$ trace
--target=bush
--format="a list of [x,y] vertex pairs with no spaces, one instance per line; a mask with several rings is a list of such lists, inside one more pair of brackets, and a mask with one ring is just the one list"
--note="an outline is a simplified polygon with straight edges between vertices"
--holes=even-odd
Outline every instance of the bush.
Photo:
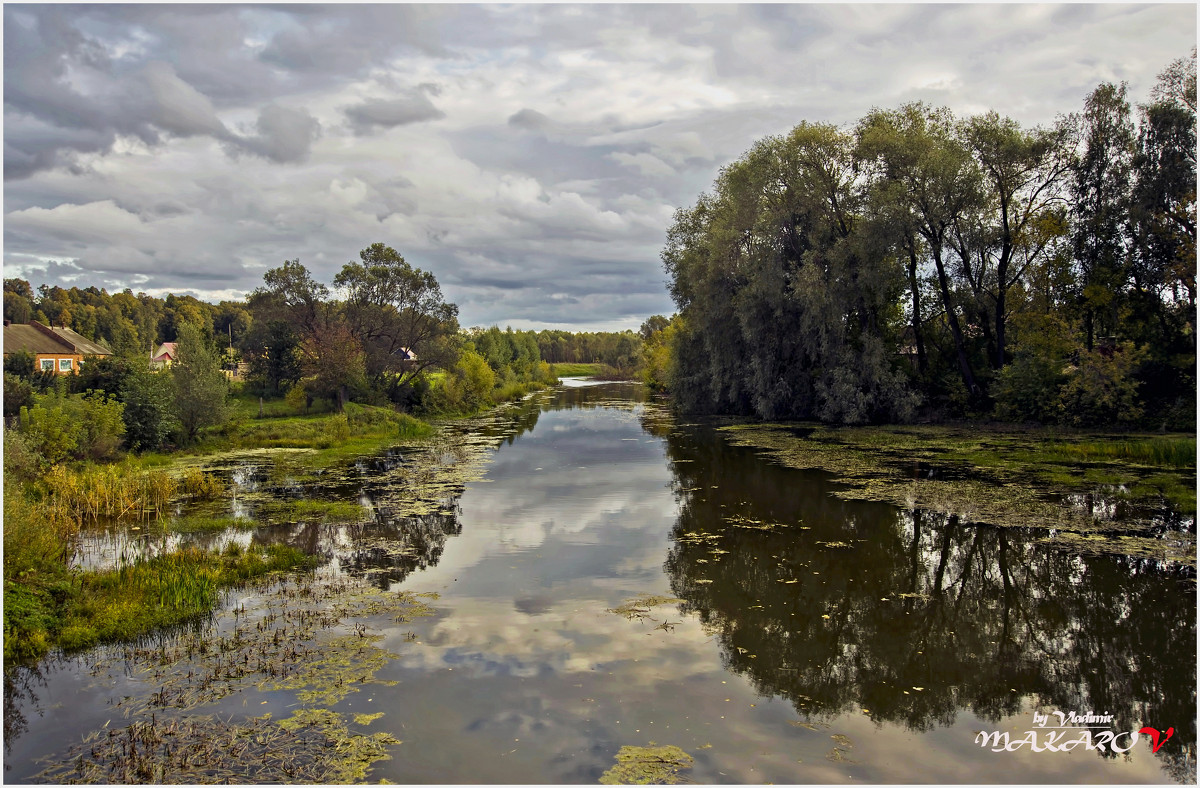
[[1044,423],[1056,423],[1062,420],[1064,413],[1064,404],[1059,395],[1061,387],[1067,379],[1068,358],[1075,349],[1068,326],[1063,320],[1051,315],[1025,315],[1016,317],[1013,322],[1018,338],[1015,345],[1013,362],[998,372],[993,390],[996,403],[995,415],[1000,419],[1014,421],[1032,420]]
[[224,493],[226,486],[221,480],[210,474],[206,474],[198,468],[190,468],[184,474],[180,484],[183,493],[195,499],[202,500],[214,499]]
[[33,403],[34,387],[26,380],[5,370],[3,374],[4,379],[3,406],[3,414],[7,419],[19,414],[22,407],[27,407]]
[[126,427],[122,419],[123,404],[98,392],[82,395],[67,395],[58,392],[47,395],[34,395],[34,405],[21,409],[21,428],[31,449],[41,455],[47,464],[55,464],[70,458],[100,460],[115,457]]
[[449,410],[474,410],[491,404],[491,393],[496,384],[496,376],[484,357],[469,349],[463,351],[458,362],[442,387],[444,394],[444,406]]
[[14,430],[4,430],[3,443],[3,459],[4,477],[6,482],[21,482],[34,481],[39,477],[42,467],[45,463],[44,457],[32,447],[27,437],[21,432]]
[[174,412],[174,389],[169,375],[146,370],[133,372],[125,379],[120,397],[125,406],[123,417],[126,429],[125,442],[129,449],[135,451],[154,451],[162,448],[172,434],[179,427]]
[[310,398],[302,382],[297,382],[288,388],[284,398],[286,404],[290,411],[298,415],[305,414],[308,412]]
[[1141,418],[1144,411],[1137,392],[1139,384],[1132,374],[1146,352],[1127,341],[1111,349],[1097,349],[1090,352],[1080,351],[1079,363],[1068,370],[1066,382],[1061,391],[1062,407],[1071,415],[1072,423],[1078,426],[1109,424],[1129,424]]

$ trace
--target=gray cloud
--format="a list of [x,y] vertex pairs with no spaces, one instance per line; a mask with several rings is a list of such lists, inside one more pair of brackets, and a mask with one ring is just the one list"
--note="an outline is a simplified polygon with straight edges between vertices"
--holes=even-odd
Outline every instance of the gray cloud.
[[545,115],[532,109],[524,108],[515,113],[509,117],[507,123],[511,126],[532,131],[540,131],[553,127],[552,121]]
[[41,283],[84,283],[227,299],[255,289],[266,269],[298,256],[325,283],[370,242],[384,241],[439,278],[467,325],[637,326],[648,314],[671,311],[658,256],[674,211],[708,189],[719,170],[764,135],[784,133],[802,120],[850,124],[871,108],[922,98],[966,115],[993,108],[1031,126],[1076,109],[1100,80],[1127,80],[1134,101],[1145,100],[1159,70],[1195,46],[1196,8],[1189,5],[389,5],[5,5],[5,272]]
[[370,133],[381,128],[386,129],[445,117],[445,113],[436,108],[425,94],[419,91],[412,91],[407,95],[390,99],[371,99],[345,109],[345,113],[355,133],[361,135]]
[[262,108],[256,123],[256,134],[235,139],[234,146],[278,163],[287,163],[303,161],[307,157],[312,145],[321,136],[320,122],[304,109],[291,109],[272,104]]

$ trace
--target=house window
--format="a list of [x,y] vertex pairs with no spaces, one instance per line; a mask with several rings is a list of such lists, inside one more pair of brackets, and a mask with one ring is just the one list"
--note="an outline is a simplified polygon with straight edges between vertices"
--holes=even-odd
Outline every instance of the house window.
[[73,363],[72,359],[59,359],[59,372],[68,372],[72,371],[73,367]]
[[42,371],[53,371],[54,367],[54,359],[40,359],[40,367]]

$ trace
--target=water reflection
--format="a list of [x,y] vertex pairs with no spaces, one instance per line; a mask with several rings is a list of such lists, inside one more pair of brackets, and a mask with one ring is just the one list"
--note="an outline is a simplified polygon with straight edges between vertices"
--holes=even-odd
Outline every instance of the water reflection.
[[1050,709],[1113,714],[1112,730],[1174,726],[1181,747],[1157,753],[1169,773],[1195,776],[1195,572],[1185,567],[1134,557],[1088,557],[1056,551],[1018,530],[960,526],[955,517],[834,498],[822,476],[769,465],[723,445],[703,430],[674,431],[666,437],[681,507],[666,565],[673,591],[721,642],[723,663],[748,677],[763,694],[784,696],[809,719],[829,719],[865,708],[874,720],[899,723],[918,732],[951,725],[964,709],[992,722],[1019,713],[1026,696]]
[[[1082,556],[1055,551],[1024,531],[969,527],[928,512],[839,499],[825,475],[779,468],[725,442],[712,427],[676,420],[637,385],[608,384],[547,391],[466,425],[446,424],[445,439],[431,446],[381,451],[303,478],[284,458],[231,458],[216,467],[236,489],[238,506],[252,514],[273,500],[295,496],[361,504],[359,520],[334,524],[313,518],[214,533],[125,537],[103,549],[133,551],[132,543],[188,539],[218,547],[223,539],[287,543],[327,558],[326,571],[366,577],[379,588],[438,592],[435,617],[401,626],[379,623],[383,644],[398,655],[379,676],[398,683],[369,702],[385,716],[372,725],[406,742],[372,777],[399,782],[595,782],[622,746],[656,740],[682,747],[697,758],[692,776],[699,782],[925,782],[990,780],[995,764],[1004,763],[1003,779],[1033,781],[1162,780],[1195,780],[1195,573],[1144,559]],[[1114,730],[1174,726],[1174,739],[1154,756],[1143,742],[1129,763],[1072,755],[994,758],[972,743],[971,727],[1019,725],[1032,702],[1047,710],[1111,712]],[[40,704],[30,684],[6,686],[6,743],[20,736],[16,761],[53,750],[62,727],[73,725],[71,740],[106,723],[112,698],[157,689],[131,681],[80,690],[81,666],[50,675]],[[679,597],[637,621],[611,611],[641,594]],[[832,734],[858,742],[854,764],[828,758]],[[70,709],[33,714],[48,699],[69,698]],[[293,698],[262,698],[289,708]]]

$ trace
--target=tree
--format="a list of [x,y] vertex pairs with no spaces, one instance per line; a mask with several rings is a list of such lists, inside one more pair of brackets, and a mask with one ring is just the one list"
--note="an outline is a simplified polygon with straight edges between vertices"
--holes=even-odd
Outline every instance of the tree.
[[910,416],[915,401],[892,361],[893,303],[901,285],[899,268],[860,232],[863,195],[854,164],[853,137],[830,125],[801,123],[786,137],[764,139],[720,173],[712,195],[702,195],[693,209],[678,211],[662,255],[681,320],[671,345],[669,389],[685,409],[757,414],[764,418],[800,417],[852,423]]
[[952,239],[960,258],[963,275],[976,297],[982,326],[990,326],[992,344],[991,363],[998,370],[1006,364],[1009,291],[1021,281],[1027,270],[1052,248],[1052,241],[1066,232],[1064,188],[1070,169],[1070,129],[1064,122],[1052,129],[1024,130],[1014,121],[991,112],[968,119],[960,130],[980,169],[986,189],[980,211],[966,212],[958,217]]
[[130,450],[138,452],[159,450],[166,444],[172,434],[181,426],[176,414],[175,389],[171,375],[148,371],[143,365],[143,369],[136,369],[123,379],[119,397],[124,404],[125,443]]
[[1080,123],[1084,149],[1075,166],[1072,193],[1075,258],[1080,269],[1079,286],[1079,304],[1083,313],[1086,350],[1093,351],[1097,329],[1104,335],[1116,335],[1119,319],[1119,311],[1127,275],[1126,222],[1129,212],[1134,136],[1125,84],[1103,83],[1088,96]]
[[189,323],[183,323],[178,327],[177,348],[178,356],[170,371],[174,386],[176,412],[183,442],[192,442],[201,428],[223,424],[228,420],[230,411],[228,400],[229,388],[227,379],[221,370],[221,356],[198,328]]
[[859,125],[857,154],[864,163],[873,169],[872,199],[875,205],[886,205],[923,243],[934,264],[939,292],[954,346],[958,370],[969,397],[978,400],[984,395],[970,362],[959,315],[960,307],[952,291],[947,256],[953,225],[982,205],[981,174],[970,152],[956,135],[953,117],[947,109],[932,109],[920,103],[912,103],[893,111],[874,110]]
[[431,367],[449,368],[456,357],[457,306],[444,300],[438,283],[433,274],[410,266],[396,250],[382,243],[375,243],[360,252],[360,262],[347,263],[334,279],[334,285],[346,290],[346,320],[365,351],[366,374],[377,380],[394,375],[400,387]]
[[[317,329],[301,340],[300,349],[304,361],[303,366],[306,375],[305,388],[313,395],[335,401],[340,412],[350,399],[350,390],[361,387],[365,380],[365,354],[356,334],[340,316],[328,315],[318,324]],[[327,311],[334,312],[334,307],[327,305]]]
[[286,391],[302,378],[299,328],[291,323],[278,295],[273,293],[256,291],[249,298],[248,311],[251,316],[249,329],[240,337],[238,346],[249,367],[247,380],[259,393],[276,396]]

